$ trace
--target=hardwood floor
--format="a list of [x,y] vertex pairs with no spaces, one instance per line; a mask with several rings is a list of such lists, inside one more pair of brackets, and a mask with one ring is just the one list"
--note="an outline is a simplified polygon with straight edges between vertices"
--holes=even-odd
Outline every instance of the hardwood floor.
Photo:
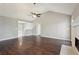
[[[59,55],[60,53],[61,46],[62,44],[69,45],[70,45],[70,42],[68,41],[53,39],[44,37],[34,36],[27,36],[29,37],[18,38],[9,40],[3,41],[0,42],[0,54],[3,55]],[[20,39],[24,40],[20,42],[19,39],[22,40]],[[21,43],[22,43],[22,44],[21,45]]]

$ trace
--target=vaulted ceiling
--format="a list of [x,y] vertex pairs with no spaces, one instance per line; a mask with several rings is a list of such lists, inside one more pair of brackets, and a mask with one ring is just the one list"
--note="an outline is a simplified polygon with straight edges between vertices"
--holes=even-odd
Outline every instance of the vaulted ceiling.
[[34,20],[34,18],[32,17],[30,12],[33,12],[44,13],[48,11],[51,11],[61,13],[68,15],[71,15],[77,4],[75,3],[37,3],[34,7],[34,4],[32,3],[1,3],[0,6],[0,16],[4,16],[17,18],[30,21]]

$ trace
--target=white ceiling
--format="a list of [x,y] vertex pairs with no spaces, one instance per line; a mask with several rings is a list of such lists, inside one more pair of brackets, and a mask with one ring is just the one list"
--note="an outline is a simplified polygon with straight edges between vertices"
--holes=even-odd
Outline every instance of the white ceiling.
[[69,3],[39,3],[35,5],[37,6],[35,6],[31,3],[25,3],[27,4],[19,3],[15,3],[17,4],[11,3],[5,3],[7,4],[4,3],[0,4],[0,16],[5,16],[17,18],[25,20],[27,20],[31,21],[35,19],[31,16],[30,12],[33,12],[44,13],[48,11],[51,11],[65,14],[70,15],[71,15],[73,11],[77,4]]

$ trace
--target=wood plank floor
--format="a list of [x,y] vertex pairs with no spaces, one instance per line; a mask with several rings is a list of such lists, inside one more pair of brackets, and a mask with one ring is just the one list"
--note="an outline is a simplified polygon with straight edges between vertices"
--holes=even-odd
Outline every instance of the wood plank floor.
[[36,36],[27,36],[29,37],[24,37],[22,38],[23,42],[22,40],[22,45],[18,42],[21,42],[19,40],[20,38],[13,39],[9,40],[3,41],[0,42],[0,54],[3,55],[59,55],[60,53],[61,46],[62,44],[69,45],[70,45],[70,42],[68,41],[53,39],[44,37]]

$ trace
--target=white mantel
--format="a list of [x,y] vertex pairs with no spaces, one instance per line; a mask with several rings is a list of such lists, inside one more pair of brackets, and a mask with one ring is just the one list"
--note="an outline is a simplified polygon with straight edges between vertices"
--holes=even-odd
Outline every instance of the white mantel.
[[74,20],[72,20],[71,27],[71,33],[72,45],[73,48],[76,53],[79,54],[79,52],[75,46],[75,37],[79,39],[79,16]]
[[76,37],[79,41],[79,36],[77,36]]

